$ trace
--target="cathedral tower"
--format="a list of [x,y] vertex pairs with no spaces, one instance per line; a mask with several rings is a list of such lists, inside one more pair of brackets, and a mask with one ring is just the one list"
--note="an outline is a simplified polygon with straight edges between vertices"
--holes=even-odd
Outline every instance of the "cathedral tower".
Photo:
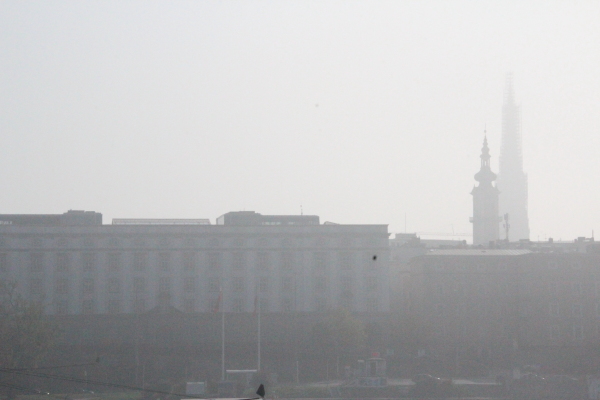
[[496,178],[496,174],[491,171],[490,164],[490,155],[486,137],[485,136],[481,156],[481,164],[480,171],[474,176],[479,185],[474,187],[471,193],[473,197],[473,217],[470,219],[473,224],[473,245],[479,245],[481,244],[486,245],[499,239],[499,219],[498,206],[499,190],[492,184]]
[[528,187],[527,176],[523,170],[521,124],[520,107],[516,105],[514,93],[512,74],[508,74],[506,84],[502,114],[502,144],[499,162],[499,170],[497,186],[500,191],[499,210],[501,215],[508,215],[510,227],[507,231],[509,240],[516,241],[522,239],[530,239],[528,216]]

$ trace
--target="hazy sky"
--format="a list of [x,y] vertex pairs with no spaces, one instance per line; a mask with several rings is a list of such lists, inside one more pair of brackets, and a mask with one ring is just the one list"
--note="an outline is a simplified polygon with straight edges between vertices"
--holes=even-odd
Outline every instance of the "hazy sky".
[[215,218],[225,212],[246,209],[268,214],[298,214],[301,210],[338,223],[386,223],[392,232],[403,232],[406,213],[408,232],[471,232],[473,174],[477,173],[485,123],[492,154],[492,167],[497,171],[505,73],[514,72],[517,103],[522,105],[524,164],[529,177],[529,208],[532,239],[590,237],[593,228],[600,233],[600,2],[415,1],[407,2],[162,1],[33,2],[4,0],[0,4],[0,213],[60,213],[72,208],[103,212],[106,224],[117,217]]

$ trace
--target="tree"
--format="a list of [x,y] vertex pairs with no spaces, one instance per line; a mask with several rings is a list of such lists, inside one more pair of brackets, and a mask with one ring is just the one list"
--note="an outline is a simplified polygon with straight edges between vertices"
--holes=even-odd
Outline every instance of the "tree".
[[338,374],[339,372],[340,363],[344,365],[355,362],[364,349],[365,340],[366,336],[364,323],[355,317],[346,309],[340,309],[329,312],[325,320],[314,325],[312,330],[311,339],[311,343],[314,357],[323,360],[328,364],[330,360],[335,362]]
[[0,344],[0,366],[6,373],[6,369],[35,368],[49,350],[56,336],[57,331],[53,324],[44,317],[41,305],[25,301],[17,291],[16,284],[10,281],[0,280]]

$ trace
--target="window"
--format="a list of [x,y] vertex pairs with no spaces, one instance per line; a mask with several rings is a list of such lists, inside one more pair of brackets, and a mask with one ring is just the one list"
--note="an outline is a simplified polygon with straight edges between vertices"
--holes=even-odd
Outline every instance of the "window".
[[116,279],[112,278],[107,281],[107,291],[110,293],[120,293],[121,289],[121,283],[119,279]]
[[135,298],[133,304],[134,312],[137,313],[142,313],[146,311],[146,302],[144,298]]
[[233,254],[232,267],[234,270],[238,270],[242,271],[245,266],[245,254],[241,252],[237,252]]
[[324,273],[327,266],[327,254],[323,252],[318,252],[313,254],[313,264],[315,272],[316,273]]
[[232,280],[232,290],[235,292],[243,292],[244,290],[244,279],[240,277],[233,277]]
[[95,289],[95,283],[93,279],[88,278],[84,278],[82,281],[82,290],[83,294],[93,294]]
[[121,262],[121,254],[119,253],[111,253],[109,254],[108,255],[108,271],[111,273],[116,273],[119,271]]
[[41,273],[43,270],[43,253],[32,253],[31,256],[31,260],[30,271],[33,273]]
[[292,299],[288,298],[284,298],[283,301],[283,307],[282,307],[284,312],[289,312],[293,311],[293,303]]
[[220,271],[222,262],[222,257],[221,253],[209,253],[208,256],[208,265],[210,271],[215,272]]
[[232,311],[235,312],[243,312],[243,300],[239,298],[234,298],[232,302]]
[[268,272],[269,268],[269,254],[266,252],[258,252],[257,255],[257,270],[260,272]]
[[56,314],[63,315],[68,314],[68,302],[66,299],[62,299],[56,302]]
[[442,283],[438,283],[436,286],[436,293],[441,296],[445,295],[444,294],[444,285]]
[[94,268],[95,264],[95,254],[93,253],[83,253],[82,257],[83,271],[86,272],[92,272]]
[[145,271],[147,266],[147,253],[140,252],[136,252],[134,255],[134,270],[138,272]]
[[353,244],[353,238],[349,236],[344,236],[346,237],[342,237],[339,242],[341,248],[342,247],[351,247]]
[[192,252],[185,252],[187,253],[183,253],[183,263],[185,272],[190,273],[194,273],[196,268],[196,254]]
[[435,307],[435,312],[437,316],[442,316],[444,313],[444,305],[442,304],[436,304]]
[[259,289],[260,293],[268,293],[269,286],[268,284],[269,278],[267,277],[260,277],[259,280]]
[[377,291],[378,284],[377,279],[377,277],[366,277],[365,280],[365,290],[368,292],[373,292]]
[[287,276],[283,277],[282,276],[282,280],[281,291],[284,293],[293,293],[295,292],[294,281],[292,277]]
[[549,304],[549,312],[550,316],[558,317],[560,315],[559,308],[559,304],[555,302],[553,302]]
[[316,297],[315,300],[315,311],[322,312],[322,311],[326,311],[327,307],[327,303],[326,298],[322,297]]
[[94,301],[91,299],[86,299],[82,301],[82,313],[85,314],[93,314],[94,312]]
[[42,294],[43,288],[43,283],[41,279],[30,279],[29,282],[29,290],[31,294]]
[[183,306],[184,312],[190,313],[195,311],[195,302],[193,298],[185,298],[184,301]]
[[583,339],[583,327],[579,325],[575,325],[572,329],[573,335],[573,340],[578,341],[582,341]]
[[325,277],[315,277],[314,282],[314,291],[317,293],[321,293],[326,291],[327,287],[327,281]]
[[66,273],[69,271],[70,261],[67,253],[58,253],[56,257],[56,272],[59,273]]
[[171,278],[167,277],[161,277],[159,280],[159,293],[163,293],[166,294],[170,293],[171,289]]
[[142,277],[135,277],[133,281],[133,289],[134,293],[141,293],[145,292],[146,288],[146,279]]
[[264,298],[260,298],[262,299],[259,299],[259,303],[260,311],[263,312],[268,312],[269,310],[269,304],[268,299]]
[[350,254],[351,253],[340,253],[339,256],[339,264],[340,270],[345,270],[343,271],[351,270],[353,265],[352,264],[352,258]]
[[348,291],[352,289],[352,284],[351,277],[347,276],[342,276],[340,279],[340,285],[342,290],[344,291]]
[[376,312],[378,309],[378,303],[377,298],[367,298],[366,305],[368,313],[369,312]]
[[550,326],[550,330],[549,337],[550,335],[550,340],[559,340],[560,338],[560,330],[559,326],[555,325],[551,325],[553,326]]
[[208,290],[212,292],[216,292],[220,291],[220,285],[221,287],[220,278],[216,277],[209,277],[208,280]]
[[121,301],[118,299],[110,299],[108,302],[108,307],[107,307],[109,315],[110,314],[116,314],[121,312]]
[[284,273],[292,273],[294,265],[293,254],[289,252],[285,252],[281,254],[281,272]]
[[57,294],[67,294],[68,292],[69,283],[67,279],[58,279],[56,282],[55,290]]
[[193,293],[195,292],[197,287],[197,283],[195,278],[188,278],[184,280],[184,292],[189,293]]
[[160,254],[159,252],[159,264],[161,271],[165,272],[170,270],[170,253],[165,252],[161,252]]
[[8,272],[8,260],[7,253],[0,253],[0,274],[4,274]]

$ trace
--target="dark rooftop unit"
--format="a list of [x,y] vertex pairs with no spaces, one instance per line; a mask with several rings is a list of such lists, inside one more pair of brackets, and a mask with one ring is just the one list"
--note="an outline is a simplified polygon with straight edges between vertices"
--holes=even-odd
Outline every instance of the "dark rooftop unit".
[[299,215],[262,215],[253,211],[238,211],[236,212],[229,212],[217,218],[216,223],[218,225],[252,226],[261,225],[269,226],[294,225],[319,225],[319,216]]
[[27,226],[79,226],[102,225],[102,214],[93,211],[69,210],[68,212],[61,214],[6,214],[0,215],[0,225]]

